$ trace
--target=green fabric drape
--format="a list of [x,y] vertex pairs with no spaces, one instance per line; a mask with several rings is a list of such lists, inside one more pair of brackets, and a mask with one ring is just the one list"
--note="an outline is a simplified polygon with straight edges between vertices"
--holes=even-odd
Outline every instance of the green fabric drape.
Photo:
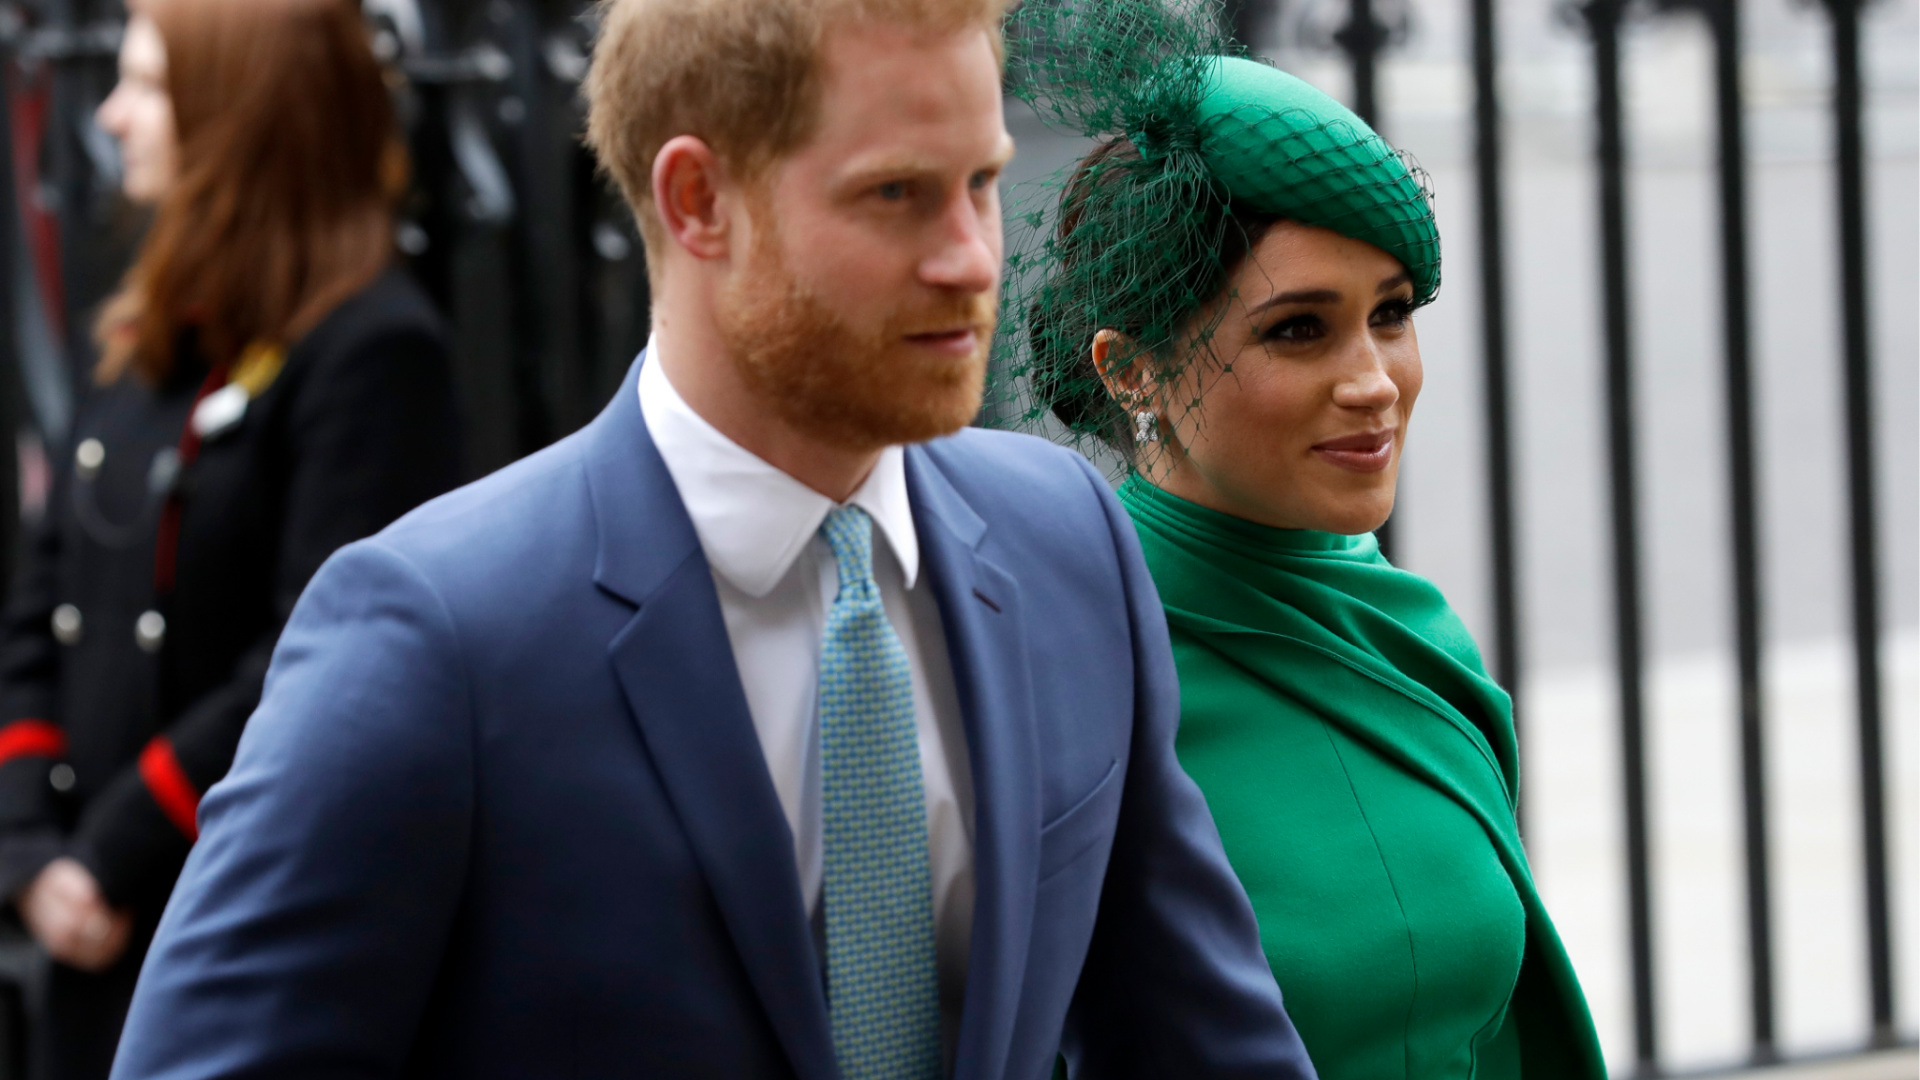
[[1133,477],[1121,489],[1166,609],[1182,684],[1181,760],[1209,799],[1230,858],[1253,900],[1268,958],[1324,1080],[1393,1076],[1605,1080],[1604,1065],[1576,976],[1533,884],[1513,814],[1519,780],[1509,697],[1486,673],[1471,637],[1432,583],[1387,564],[1373,538],[1269,528],[1200,507]]

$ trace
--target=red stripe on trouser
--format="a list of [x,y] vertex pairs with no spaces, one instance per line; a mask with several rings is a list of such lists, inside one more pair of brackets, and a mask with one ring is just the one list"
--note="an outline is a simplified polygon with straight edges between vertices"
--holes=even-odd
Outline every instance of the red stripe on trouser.
[[138,771],[150,793],[165,816],[190,840],[197,840],[196,814],[200,796],[182,769],[170,743],[163,736],[152,739],[141,754],[138,763]]
[[20,719],[0,729],[0,764],[21,757],[37,757],[56,758],[64,756],[67,750],[67,740],[63,730],[50,722],[37,719]]

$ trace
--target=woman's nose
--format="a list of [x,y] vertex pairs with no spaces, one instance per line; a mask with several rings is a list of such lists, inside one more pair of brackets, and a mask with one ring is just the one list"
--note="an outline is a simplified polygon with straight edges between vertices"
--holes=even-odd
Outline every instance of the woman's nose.
[[1354,358],[1353,366],[1335,387],[1334,398],[1336,404],[1350,408],[1359,408],[1379,411],[1393,406],[1399,399],[1399,389],[1387,369],[1384,357],[1371,347],[1363,346]]

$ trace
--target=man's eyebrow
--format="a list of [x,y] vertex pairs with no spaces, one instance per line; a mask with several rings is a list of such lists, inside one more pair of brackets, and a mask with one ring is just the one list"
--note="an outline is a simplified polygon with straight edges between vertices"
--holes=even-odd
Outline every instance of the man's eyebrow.
[[854,163],[839,179],[841,184],[857,186],[887,178],[923,175],[937,171],[938,167],[929,159],[921,156],[903,154],[878,157]]
[[[893,154],[856,162],[838,178],[839,185],[845,187],[860,187],[887,179],[928,175],[942,171],[943,166],[932,159],[919,154]],[[1008,135],[985,164],[991,168],[1003,168],[1013,157],[1016,149],[1012,138]]]
[[1376,291],[1377,295],[1383,295],[1403,285],[1412,283],[1409,272],[1403,271],[1382,281],[1377,287]]

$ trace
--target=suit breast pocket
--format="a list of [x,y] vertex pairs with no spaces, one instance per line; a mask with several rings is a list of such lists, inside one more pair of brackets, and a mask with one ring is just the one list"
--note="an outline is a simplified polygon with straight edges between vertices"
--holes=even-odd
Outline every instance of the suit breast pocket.
[[1116,812],[1122,789],[1120,763],[1116,758],[1092,790],[1042,828],[1038,884],[1042,886],[1111,837],[1117,816]]

